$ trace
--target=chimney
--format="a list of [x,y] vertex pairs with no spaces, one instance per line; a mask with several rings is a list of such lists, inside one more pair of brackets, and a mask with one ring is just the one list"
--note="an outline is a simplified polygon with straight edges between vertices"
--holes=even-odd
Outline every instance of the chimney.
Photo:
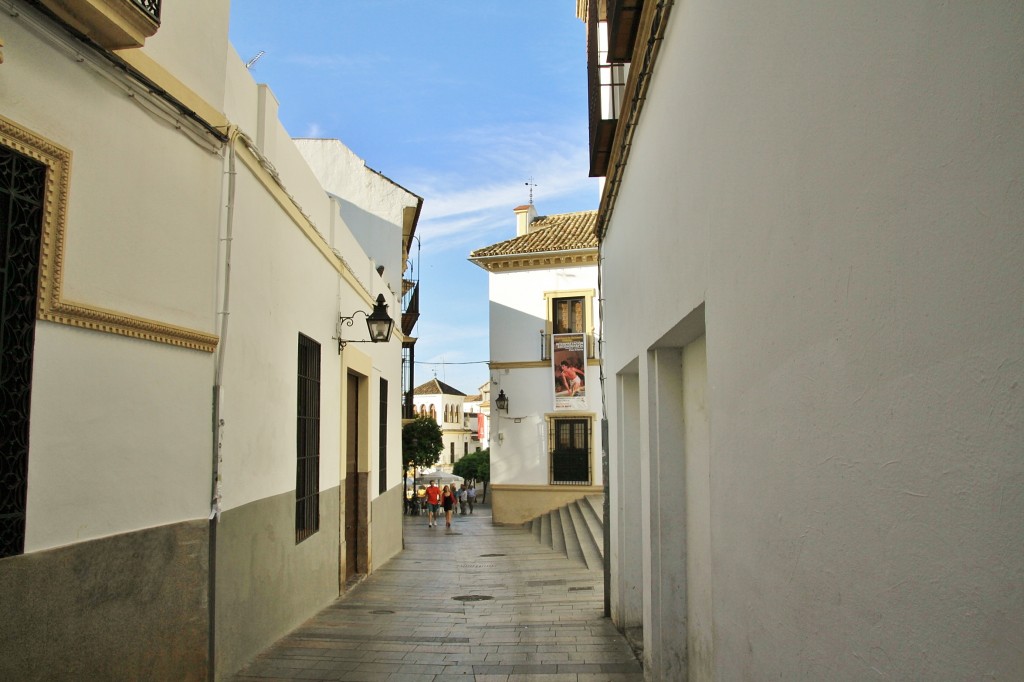
[[519,206],[514,209],[516,215],[517,225],[517,236],[522,236],[530,232],[530,226],[537,217],[537,214],[533,203]]

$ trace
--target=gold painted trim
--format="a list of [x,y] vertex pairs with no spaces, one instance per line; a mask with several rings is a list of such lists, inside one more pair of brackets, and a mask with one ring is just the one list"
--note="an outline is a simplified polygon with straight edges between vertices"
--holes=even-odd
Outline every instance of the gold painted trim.
[[144,45],[146,39],[154,35],[159,28],[159,22],[130,0],[40,0],[42,4],[64,21],[93,40],[106,49],[137,47]]
[[351,287],[368,305],[373,306],[376,302],[363,283],[358,280],[349,267],[335,252],[327,241],[293,199],[269,172],[254,152],[245,141],[235,142],[239,157],[293,222]]
[[229,125],[229,121],[223,112],[218,110],[192,89],[186,85],[140,49],[116,50],[116,54],[129,65],[168,93],[175,99],[194,112],[210,127],[226,130]]
[[45,165],[47,169],[44,197],[36,319],[213,353],[219,340],[216,335],[67,300],[62,297],[65,254],[65,239],[72,154],[69,150],[22,127],[10,120],[0,116],[0,143]]
[[470,259],[481,267],[490,272],[541,269],[548,269],[556,267],[570,267],[590,265],[596,265],[598,261],[598,255],[596,249],[591,253],[563,253],[555,255],[549,254],[533,256],[529,255],[501,256],[486,259]]

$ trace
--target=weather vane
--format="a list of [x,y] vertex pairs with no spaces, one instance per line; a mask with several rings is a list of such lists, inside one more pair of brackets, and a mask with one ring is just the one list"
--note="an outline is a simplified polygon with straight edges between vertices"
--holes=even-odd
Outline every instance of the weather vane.
[[532,176],[528,181],[523,184],[529,187],[529,204],[533,206],[533,188],[537,186],[533,181]]

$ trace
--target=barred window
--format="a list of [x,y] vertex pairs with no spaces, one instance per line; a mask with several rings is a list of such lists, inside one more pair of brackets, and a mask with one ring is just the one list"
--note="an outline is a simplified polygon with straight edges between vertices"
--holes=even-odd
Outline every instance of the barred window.
[[379,463],[378,467],[379,483],[379,493],[382,494],[387,490],[387,443],[388,421],[387,403],[388,395],[388,381],[381,378],[380,383],[379,416]]
[[24,553],[29,445],[30,405],[38,278],[46,172],[46,165],[0,145],[0,275],[3,285],[0,307],[0,411],[3,415],[0,425],[0,558]]
[[298,346],[297,455],[296,480],[296,543],[300,542],[318,531],[320,522],[319,507],[320,431],[320,384],[321,344],[299,333]]
[[551,420],[549,432],[550,438],[550,483],[561,485],[587,485],[591,484],[590,453],[590,420],[586,418],[560,418]]

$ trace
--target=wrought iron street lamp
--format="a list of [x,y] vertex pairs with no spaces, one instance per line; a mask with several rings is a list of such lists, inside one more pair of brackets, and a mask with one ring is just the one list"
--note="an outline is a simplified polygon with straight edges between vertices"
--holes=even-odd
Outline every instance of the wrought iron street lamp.
[[[387,314],[388,307],[385,301],[383,294],[379,294],[372,311],[369,315],[364,311],[358,310],[350,316],[343,316],[339,317],[337,329],[337,338],[339,345],[339,355],[347,343],[375,343],[386,342],[390,339],[395,321]],[[342,340],[342,325],[353,326],[355,316],[361,313],[365,316],[370,339],[366,340]]]

